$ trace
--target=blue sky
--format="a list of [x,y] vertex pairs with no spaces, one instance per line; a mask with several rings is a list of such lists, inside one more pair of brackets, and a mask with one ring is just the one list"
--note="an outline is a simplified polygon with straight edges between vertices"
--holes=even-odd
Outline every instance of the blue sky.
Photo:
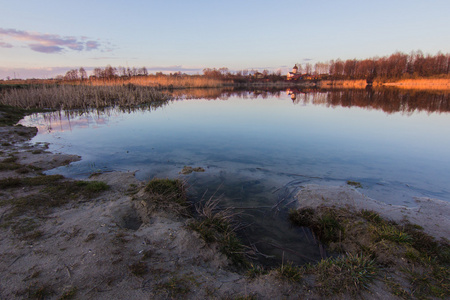
[[240,0],[217,1],[209,0],[124,1],[82,0],[78,1],[28,0],[0,0],[0,79],[8,76],[45,78],[64,73],[69,69],[83,67],[87,69],[106,66],[147,67],[150,72],[163,71],[200,72],[204,68],[214,68],[227,67],[231,70],[252,69],[286,70],[294,64],[338,59],[359,59],[389,55],[397,51],[408,53],[420,49],[425,53],[450,52],[450,0],[414,1],[394,0],[364,1]]

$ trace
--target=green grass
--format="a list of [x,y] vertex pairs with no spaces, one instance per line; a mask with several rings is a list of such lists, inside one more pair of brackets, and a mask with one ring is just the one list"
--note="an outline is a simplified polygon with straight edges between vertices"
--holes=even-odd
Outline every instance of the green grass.
[[146,185],[145,190],[146,192],[163,197],[167,201],[173,201],[177,203],[182,205],[186,205],[186,193],[185,189],[184,184],[181,180],[175,179],[164,179],[154,178]]
[[378,226],[371,226],[372,233],[374,234],[376,242],[377,241],[382,240],[382,239],[394,242],[400,244],[407,244],[407,245],[411,244],[413,240],[411,236],[395,227],[395,226],[387,224],[382,224]]
[[22,167],[22,165],[16,163],[12,163],[3,161],[1,162],[0,163],[0,171],[11,171],[16,170]]
[[89,193],[97,193],[108,190],[110,188],[106,183],[98,181],[77,181],[76,184],[76,186],[81,187],[85,191]]
[[334,210],[331,209],[321,208],[321,212],[319,215],[313,208],[304,208],[296,210],[291,210],[289,213],[289,218],[292,223],[298,226],[304,226],[309,227],[320,240],[325,243],[336,242],[342,240],[345,232],[345,230]]
[[370,222],[378,224],[382,224],[383,222],[383,220],[378,213],[370,210],[367,210],[363,209],[362,211],[361,209],[360,215],[365,219]]
[[61,175],[43,175],[41,176],[33,177],[17,178],[13,177],[5,178],[0,180],[0,188],[4,189],[11,188],[15,188],[29,186],[33,186],[46,185],[53,184],[65,178]]
[[348,182],[347,180],[347,184],[352,186],[356,188],[361,188],[363,187],[361,183],[359,182],[349,180]]
[[326,295],[337,294],[348,292],[354,294],[358,292],[362,289],[367,289],[369,284],[374,280],[379,271],[379,269],[374,260],[369,257],[361,255],[352,255],[350,254],[345,256],[323,260],[315,267],[316,281],[316,287],[321,293]]

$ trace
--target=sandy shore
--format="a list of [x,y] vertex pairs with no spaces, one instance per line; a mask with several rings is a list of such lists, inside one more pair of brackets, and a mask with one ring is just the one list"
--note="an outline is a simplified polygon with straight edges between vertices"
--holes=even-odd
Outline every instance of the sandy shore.
[[[75,197],[63,205],[43,211],[27,211],[20,215],[13,215],[15,201],[44,192],[40,186],[10,187],[2,189],[0,193],[0,278],[0,299],[20,298],[77,299],[237,299],[282,299],[293,298],[318,299],[325,298],[310,289],[313,282],[308,276],[300,283],[284,280],[274,271],[252,278],[247,277],[244,272],[237,272],[215,244],[206,244],[197,233],[186,227],[190,219],[166,210],[147,211],[143,205],[145,183],[136,179],[133,173],[112,172],[93,176],[88,180],[103,181],[111,188],[91,198],[80,196]],[[417,207],[411,208],[389,206],[369,198],[349,187],[327,187],[310,185],[303,188],[297,196],[299,207],[324,205],[349,207],[356,210],[363,208],[378,211],[382,216],[399,221],[405,218],[424,227],[427,232],[438,238],[449,238],[449,203],[428,199],[416,199]],[[10,161],[18,167],[0,170],[0,179],[38,177],[41,171],[61,166],[80,159],[80,157],[47,152],[45,144],[30,144],[29,140],[36,134],[36,128],[16,127],[0,127],[1,138],[0,161]],[[393,298],[385,285],[380,280],[368,291],[363,291],[362,298],[367,299]]]

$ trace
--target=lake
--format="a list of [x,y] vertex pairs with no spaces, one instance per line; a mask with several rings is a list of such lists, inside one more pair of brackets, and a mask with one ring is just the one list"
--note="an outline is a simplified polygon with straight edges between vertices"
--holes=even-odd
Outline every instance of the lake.
[[[262,252],[274,255],[274,259],[266,258],[268,263],[281,257],[300,263],[317,260],[320,256],[317,245],[308,231],[290,226],[286,219],[287,209],[296,205],[292,201],[296,191],[305,184],[344,185],[350,180],[361,183],[360,193],[389,204],[414,206],[414,197],[427,197],[450,201],[450,101],[447,93],[408,92],[397,90],[365,90],[321,91],[292,89],[287,91],[203,92],[209,96],[192,98],[181,96],[161,108],[124,110],[117,108],[86,111],[68,111],[37,114],[27,117],[22,121],[23,125],[38,127],[39,132],[32,142],[49,142],[50,151],[81,155],[83,160],[47,172],[51,174],[57,173],[74,178],[87,178],[92,172],[113,171],[136,171],[136,177],[143,180],[179,177],[188,180],[190,197],[196,202],[214,195],[221,198],[222,207],[232,206],[242,208],[241,223],[249,226],[241,232],[241,237]],[[178,174],[184,166],[203,167],[206,171],[185,175]],[[302,255],[283,254],[282,249],[302,249]],[[274,208],[280,200],[284,204]]]

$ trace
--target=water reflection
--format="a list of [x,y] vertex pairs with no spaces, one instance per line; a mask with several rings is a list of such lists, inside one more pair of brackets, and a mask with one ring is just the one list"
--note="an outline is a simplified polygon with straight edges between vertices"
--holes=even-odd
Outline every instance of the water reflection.
[[376,88],[368,87],[365,89],[352,89],[330,90],[314,88],[304,88],[292,87],[284,89],[280,89],[275,87],[263,87],[256,89],[239,89],[233,88],[223,89],[219,88],[215,89],[199,89],[177,90],[170,92],[169,95],[176,99],[194,99],[225,100],[231,97],[239,97],[245,99],[255,99],[280,98],[283,93],[288,94],[294,104],[302,104],[325,105],[331,107],[360,107],[360,108],[381,110],[389,114],[399,112],[410,114],[416,111],[422,111],[433,113],[450,112],[450,91],[438,91],[408,90],[393,88]]
[[169,105],[171,101],[194,99],[221,100],[226,100],[233,96],[244,99],[266,99],[270,98],[279,99],[284,94],[289,96],[293,104],[300,105],[320,105],[328,107],[356,107],[373,110],[380,110],[388,114],[400,112],[410,116],[415,112],[439,113],[450,112],[450,92],[407,91],[393,88],[379,89],[368,88],[364,89],[333,90],[313,89],[301,89],[293,87],[281,90],[276,88],[256,89],[252,90],[231,88],[227,89],[220,88],[210,89],[191,89],[175,90],[169,93],[173,100],[166,102],[149,104],[127,108],[115,107],[107,107],[99,109],[94,109],[59,111],[42,115],[43,121],[37,120],[35,114],[31,118],[41,133],[47,132],[72,130],[73,127],[86,127],[93,128],[107,124],[111,118],[117,118],[119,114],[141,111],[151,111]]
[[162,108],[170,103],[172,101],[167,101],[165,102],[152,103],[129,107],[125,107],[117,106],[111,107],[93,108],[72,110],[56,111],[43,114],[39,113],[30,115],[22,124],[37,127],[40,134],[49,134],[55,132],[71,131],[75,128],[87,128],[94,129],[103,126],[107,126],[110,121],[120,119],[120,116],[124,114],[130,114],[136,112],[150,112]]

